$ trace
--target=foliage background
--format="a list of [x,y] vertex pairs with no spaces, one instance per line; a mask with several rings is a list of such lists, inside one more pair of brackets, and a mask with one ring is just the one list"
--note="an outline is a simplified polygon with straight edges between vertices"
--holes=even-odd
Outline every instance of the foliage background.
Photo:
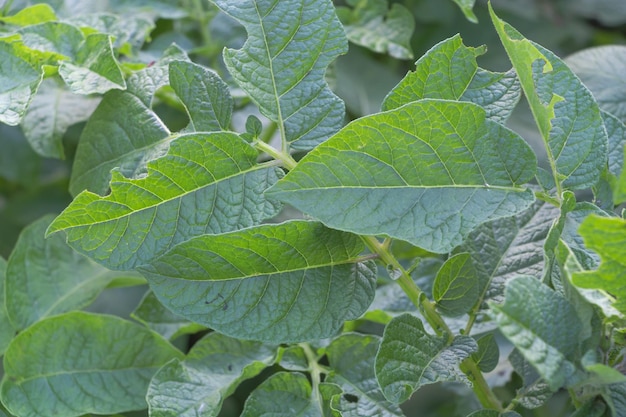
[[[438,0],[389,1],[402,4],[410,10],[416,25],[410,39],[411,59],[397,59],[385,54],[378,54],[351,43],[349,53],[339,58],[327,75],[335,91],[345,102],[349,117],[354,118],[377,112],[384,97],[414,65],[414,61],[437,43],[457,33],[461,34],[467,46],[487,45],[489,52],[478,59],[480,66],[493,71],[506,71],[511,67],[489,18],[485,1],[479,0],[474,8],[479,24],[470,23],[453,2]],[[6,259],[12,250],[21,230],[46,213],[58,214],[70,203],[71,197],[67,192],[74,153],[84,122],[72,125],[62,137],[66,158],[62,160],[42,157],[32,150],[20,128],[0,124],[0,255]],[[492,3],[499,15],[531,39],[563,57],[587,47],[608,44],[626,44],[626,2],[621,0],[497,0]],[[205,1],[187,0],[144,1],[146,13],[154,18],[155,26],[150,35],[151,41],[145,44],[137,54],[144,63],[156,60],[173,41],[188,52],[194,61],[215,69],[233,87],[221,61],[223,46],[239,48],[247,36],[241,27]],[[468,401],[474,401],[472,392],[462,387],[431,385],[419,391],[403,408],[408,416],[455,416],[459,406]],[[145,291],[145,287],[109,288],[89,307],[90,311],[105,312],[127,317],[134,308]],[[163,96],[155,111],[173,132],[187,125],[187,116],[181,108]],[[541,142],[529,112],[522,104],[507,123],[532,144]],[[267,374],[276,370],[270,369],[259,377],[244,383],[226,403],[221,416],[238,416],[248,392]],[[49,0],[60,15],[70,15],[80,8],[84,11],[98,2]],[[565,397],[562,402],[558,397],[547,406],[533,411],[532,416],[553,415],[568,405]],[[233,119],[235,124],[243,125],[250,110],[245,101],[239,100]],[[0,4],[8,14],[35,2],[6,0]],[[510,376],[500,374],[496,371],[489,377],[504,382]],[[371,324],[367,331],[378,333],[382,330]],[[347,6],[345,1],[335,1],[337,6]],[[505,385],[500,392],[505,399],[507,394]],[[181,347],[193,341],[179,340]]]

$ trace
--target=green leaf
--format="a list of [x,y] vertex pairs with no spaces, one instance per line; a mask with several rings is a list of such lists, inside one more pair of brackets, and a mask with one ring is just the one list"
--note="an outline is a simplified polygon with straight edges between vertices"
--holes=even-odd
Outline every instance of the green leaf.
[[541,377],[537,371],[524,357],[519,350],[515,349],[509,354],[509,360],[515,371],[519,374],[523,381],[523,385],[517,391],[516,396],[519,400],[520,405],[526,408],[531,409],[537,408],[543,405],[553,396],[553,392],[545,381]]
[[65,231],[71,246],[111,269],[130,269],[149,262],[178,244],[195,236],[212,233],[222,233],[254,225],[278,213],[280,206],[263,198],[263,191],[278,180],[281,171],[271,165],[256,165],[257,151],[232,132],[183,134],[172,142],[166,155],[148,163],[148,175],[142,178],[127,179],[117,170],[112,171],[111,193],[104,198],[86,190],[77,196],[50,226],[48,234]]
[[462,243],[469,233],[481,224],[494,219],[514,214],[527,208],[534,200],[533,192],[520,187],[534,176],[536,159],[528,145],[513,132],[487,119],[483,109],[471,103],[434,100],[424,100],[407,104],[397,109],[356,120],[305,156],[286,176],[267,192],[268,196],[279,199],[319,219],[330,227],[365,235],[383,235],[403,240],[432,252],[445,253]]
[[616,384],[613,384],[603,388],[602,397],[604,399],[611,411],[611,415],[616,417],[623,415],[626,411],[626,383],[620,383]]
[[588,270],[597,268],[600,262],[599,256],[588,248],[585,244],[582,237],[579,233],[580,224],[589,216],[594,215],[606,217],[610,215],[593,204],[588,202],[580,202],[575,205],[574,209],[567,213],[563,226],[563,230],[561,234],[561,238],[568,246],[576,257],[578,261],[584,269]]
[[325,382],[335,384],[343,390],[343,394],[333,396],[332,408],[337,411],[344,417],[361,417],[365,415],[373,415],[383,417],[399,417],[404,416],[399,406],[386,400],[380,388],[376,379],[374,363],[376,353],[379,347],[380,340],[377,336],[347,333],[333,340],[326,350],[330,366],[332,370],[328,375]]
[[579,231],[583,238],[586,247],[597,252],[601,258],[601,264],[597,270],[575,273],[572,278],[573,283],[578,287],[590,289],[598,289],[611,294],[614,299],[614,307],[623,314],[626,314],[626,289],[622,281],[626,267],[626,259],[624,255],[624,244],[626,244],[626,220],[619,218],[607,218],[591,215],[582,222]]
[[[503,304],[490,303],[490,313],[502,332],[537,370],[553,391],[568,384],[576,371],[574,363],[578,353],[578,343],[582,342],[581,337],[582,326],[574,308],[564,297],[532,277],[520,276],[513,279],[508,283]],[[554,323],[567,323],[567,325],[555,326]]]
[[6,308],[5,289],[4,291],[6,274],[7,262],[0,256],[0,356],[2,356],[16,332],[9,320]]
[[271,376],[257,387],[250,395],[246,401],[241,417],[253,417],[271,415],[281,416],[308,417],[322,417],[322,412],[320,404],[315,402],[311,397],[311,386],[306,376],[300,373],[280,372]]
[[23,26],[34,25],[56,20],[57,18],[54,11],[50,5],[42,3],[27,7],[10,16],[4,16],[0,17],[0,21],[10,25]]
[[468,415],[467,417],[521,417],[521,415],[516,412],[513,411],[501,413],[495,410],[478,410]]
[[518,80],[513,70],[505,73],[490,72],[477,66],[476,58],[485,52],[485,47],[474,48],[465,46],[459,34],[441,42],[433,47],[417,61],[415,71],[408,73],[404,78],[387,96],[382,106],[383,110],[391,110],[411,102],[426,98],[453,100],[470,101],[483,107],[487,113],[487,117],[497,122],[503,123],[507,120],[520,98],[521,88]]
[[469,253],[460,253],[449,258],[443,265],[437,274],[433,286],[433,297],[436,303],[437,307],[443,315],[454,317],[469,312],[479,299],[479,289],[477,285],[479,282],[479,278],[473,264]]
[[142,323],[152,330],[158,333],[168,340],[173,340],[185,334],[192,334],[205,329],[205,327],[187,320],[173,313],[162,305],[151,291],[148,291],[139,304],[136,309],[132,312],[131,317]]
[[111,35],[114,40],[114,48],[123,48],[125,44],[129,44],[134,48],[140,48],[149,37],[150,33],[155,27],[154,21],[149,17],[144,14],[136,14],[134,13],[113,15],[109,13],[75,14],[63,20],[81,28],[88,28],[87,31],[95,31]]
[[279,363],[282,368],[292,371],[308,371],[310,367],[306,354],[303,348],[299,345],[293,345],[281,348],[280,357],[280,361]]
[[477,339],[477,351],[471,355],[472,358],[481,371],[486,373],[494,370],[498,364],[500,355],[499,351],[499,347],[493,333],[489,333]]
[[218,7],[244,25],[248,33],[248,38],[241,50],[225,49],[224,61],[234,79],[259,107],[264,115],[279,125],[283,138],[283,146],[290,144],[293,149],[306,150],[311,149],[331,136],[343,125],[344,103],[332,93],[324,79],[326,68],[337,56],[347,52],[347,42],[343,28],[336,16],[334,6],[330,0],[303,3],[299,0],[245,0],[234,2],[227,0],[213,0]]
[[349,41],[378,53],[387,53],[394,58],[403,59],[409,59],[413,58],[410,41],[415,27],[415,22],[410,10],[398,3],[394,3],[389,10],[388,0],[348,0],[347,3],[354,8],[337,7],[337,13],[343,24]]
[[626,99],[626,81],[622,76],[622,69],[626,64],[626,46],[616,45],[608,45],[585,49],[567,57],[564,61],[569,67],[581,80],[592,93],[601,108],[614,115],[626,123],[626,108],[623,104]]
[[206,417],[218,415],[224,401],[243,380],[253,377],[276,360],[276,346],[265,345],[255,342],[248,342],[230,338],[215,332],[207,335],[195,344],[183,361],[175,360],[165,365],[154,375],[148,389],[147,398],[151,417]]
[[65,243],[65,239],[60,235],[45,239],[45,231],[53,219],[54,215],[48,215],[27,226],[22,232],[8,261],[5,286],[6,296],[6,307],[9,318],[15,329],[21,330],[46,317],[82,308],[90,304],[99,294],[120,273],[113,273],[76,252]]
[[42,320],[20,333],[10,344],[4,358],[4,375],[1,388],[3,403],[11,413],[24,417],[36,417],[79,416],[87,413],[108,414],[146,408],[145,394],[151,378],[158,369],[173,358],[181,358],[182,354],[158,335],[142,327],[116,317],[90,314],[82,312],[73,312]]
[[45,157],[64,158],[62,139],[67,129],[74,124],[85,121],[89,118],[101,100],[92,96],[81,96],[72,93],[63,85],[52,79],[45,79],[39,87],[38,93],[33,99],[22,121],[22,128],[25,136],[35,151]]
[[542,136],[555,179],[567,189],[584,189],[595,185],[607,162],[607,153],[608,139],[598,105],[589,91],[566,65],[553,53],[527,39],[510,25],[497,17],[490,6],[492,20],[521,82],[522,87]]
[[475,1],[476,0],[453,0],[461,9],[468,20],[473,23],[478,23],[478,20],[473,12],[473,8]]
[[275,343],[318,339],[332,336],[340,329],[344,321],[358,318],[371,303],[375,289],[375,267],[371,262],[359,263],[363,245],[357,236],[325,228],[317,222],[293,221],[276,225],[264,225],[224,234],[198,237],[180,244],[150,264],[139,268],[162,303],[177,314],[234,337]]
[[29,48],[45,54],[53,54],[57,59],[72,60],[76,59],[78,51],[85,39],[83,33],[75,26],[63,22],[51,21],[44,23],[25,27],[19,30],[23,44]]
[[182,61],[174,61],[170,63],[169,72],[170,84],[185,106],[191,121],[190,131],[217,131],[230,129],[230,122],[233,105],[233,101],[227,86],[216,73],[194,63]]
[[0,42],[0,122],[14,126],[19,124],[39,86],[43,77],[43,73],[30,63],[22,58],[17,50],[18,46]]
[[443,337],[432,336],[426,332],[420,319],[410,314],[404,314],[395,318],[386,326],[381,344],[376,356],[376,377],[386,398],[393,403],[399,404],[409,399],[412,394],[422,386],[442,381],[462,382],[471,385],[467,377],[459,368],[460,363],[477,350],[477,343],[469,336],[458,336],[450,343]]

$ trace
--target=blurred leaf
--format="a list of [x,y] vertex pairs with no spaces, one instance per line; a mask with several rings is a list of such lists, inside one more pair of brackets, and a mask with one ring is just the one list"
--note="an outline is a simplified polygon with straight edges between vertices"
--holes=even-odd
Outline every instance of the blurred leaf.
[[169,340],[173,340],[182,335],[195,333],[206,328],[196,323],[191,322],[173,313],[160,303],[152,291],[148,291],[132,314],[131,317],[142,323],[152,330]]
[[8,318],[5,301],[5,292],[4,288],[6,283],[5,282],[7,262],[4,258],[0,257],[0,356],[2,356],[16,332]]
[[462,243],[469,233],[482,223],[527,209],[534,199],[533,193],[520,187],[534,176],[535,157],[528,145],[515,133],[488,119],[483,109],[473,103],[438,100],[420,100],[396,109],[356,120],[305,156],[288,174],[266,193],[270,197],[279,199],[320,220],[330,227],[366,235],[383,235],[403,240],[432,252],[445,253]]
[[300,373],[279,372],[271,376],[257,387],[250,395],[246,401],[241,417],[253,417],[269,415],[299,416],[316,417],[322,417],[320,404],[315,402],[311,395],[311,386],[306,376]]
[[617,26],[626,23],[626,4],[620,0],[570,0],[568,3],[568,8],[585,17],[591,19],[595,19],[608,26]]
[[162,367],[154,376],[148,389],[147,399],[151,417],[213,417],[219,414],[223,402],[237,387],[242,381],[253,377],[275,361],[277,347],[233,339],[215,332],[207,335],[195,344],[183,361],[175,360]]
[[517,398],[519,398],[519,403],[524,407],[530,409],[538,408],[544,404],[553,396],[553,392],[550,388],[545,380],[541,378],[535,367],[526,360],[519,350],[514,349],[509,356],[509,360],[515,370],[521,377],[524,385],[517,390]]
[[349,41],[378,53],[387,53],[394,58],[403,59],[413,59],[410,42],[415,26],[414,19],[410,11],[404,6],[398,3],[393,3],[389,10],[388,0],[348,0],[347,3],[353,8],[337,7],[337,13],[343,24]]
[[468,20],[473,23],[478,23],[478,20],[475,15],[472,9],[473,9],[475,1],[476,0],[453,0],[461,9]]
[[340,336],[331,342],[326,351],[332,371],[328,375],[325,382],[335,384],[343,390],[343,395],[333,395],[331,408],[339,412],[342,417],[361,417],[365,415],[374,415],[380,417],[404,417],[402,410],[396,405],[386,400],[377,382],[375,372],[375,357],[381,340],[377,336],[348,333]]
[[63,20],[80,28],[88,28],[88,30],[101,32],[112,36],[115,48],[121,48],[126,42],[138,49],[148,39],[150,32],[154,29],[155,25],[153,21],[144,15],[137,15],[133,13],[114,15],[106,12],[104,13],[94,13],[79,15],[75,15]]
[[158,369],[173,358],[181,358],[182,354],[159,336],[147,329],[116,317],[77,312],[72,312],[42,320],[20,333],[9,345],[4,358],[4,375],[1,388],[3,403],[11,412],[20,416],[65,417],[79,416],[87,413],[108,414],[146,408],[145,394],[151,378]]
[[38,88],[43,76],[42,72],[30,63],[20,57],[20,53],[16,50],[19,46],[2,42],[0,42],[0,122],[14,126],[19,124],[30,103]]
[[17,127],[10,126],[0,123],[0,177],[8,182],[22,185],[28,187],[36,187],[39,183],[37,180],[41,171],[42,158],[33,151],[26,140],[21,129]]
[[603,388],[602,397],[605,401],[610,409],[613,416],[617,417],[625,414],[626,412],[626,383],[621,382],[623,383],[613,384]]
[[487,373],[493,371],[499,363],[499,347],[493,333],[489,333],[477,339],[478,350],[471,355],[472,358],[481,371]]
[[40,4],[36,4],[25,8],[10,16],[4,16],[0,17],[0,21],[10,25],[25,26],[38,24],[56,20],[57,18],[54,11],[50,5],[42,3]]
[[469,312],[479,299],[479,290],[478,286],[479,280],[476,270],[473,265],[471,257],[469,253],[460,253],[448,258],[437,274],[433,286],[433,297],[436,303],[437,307],[444,315],[453,317],[462,315]]
[[412,394],[422,386],[443,381],[449,381],[460,382],[471,385],[467,377],[459,368],[460,363],[478,349],[476,342],[468,336],[458,336],[449,344],[445,337],[432,336],[426,332],[420,319],[407,313],[395,318],[386,326],[380,348],[376,355],[376,377],[385,396],[390,402],[398,404],[408,400]]
[[343,123],[344,111],[343,102],[331,92],[324,79],[326,68],[338,55],[347,52],[347,43],[344,30],[336,16],[334,6],[330,0],[303,3],[299,0],[284,0],[279,2],[268,0],[246,0],[235,2],[224,0],[214,0],[215,4],[246,27],[248,39],[241,50],[228,49],[224,50],[224,60],[232,77],[259,107],[264,115],[279,125],[285,140],[293,149],[309,150],[325,140],[339,129]]
[[478,410],[468,415],[467,417],[521,417],[521,415],[516,412],[513,411],[501,413],[495,410]]

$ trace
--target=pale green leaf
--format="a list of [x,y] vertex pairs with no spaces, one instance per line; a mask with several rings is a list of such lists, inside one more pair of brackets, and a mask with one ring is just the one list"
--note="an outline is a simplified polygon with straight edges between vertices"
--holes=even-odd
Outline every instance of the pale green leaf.
[[152,330],[158,333],[168,340],[173,340],[182,335],[195,333],[205,329],[205,327],[187,320],[175,314],[162,305],[151,291],[148,291],[139,304],[136,309],[132,312],[131,317],[142,323]]
[[37,4],[25,8],[10,16],[4,16],[0,17],[0,21],[10,25],[23,26],[34,25],[56,20],[57,18],[54,11],[50,5],[43,3]]
[[461,382],[471,385],[467,377],[459,368],[460,363],[477,350],[477,343],[469,336],[458,336],[449,344],[447,338],[430,335],[426,332],[420,319],[410,314],[404,314],[395,318],[386,326],[380,348],[377,352],[375,366],[377,379],[386,398],[393,403],[401,403],[409,399],[413,392],[425,385],[443,381]]
[[473,11],[475,0],[453,0],[461,9],[468,20],[473,23],[478,23],[478,20],[475,15]]
[[[490,303],[490,314],[497,323],[501,331],[537,370],[553,391],[568,384],[576,371],[574,364],[577,358],[582,328],[575,309],[564,297],[543,284],[535,277],[519,276],[509,281],[506,288],[504,304]],[[568,323],[564,326],[555,326],[554,323]]]
[[623,173],[624,159],[624,149],[626,142],[626,124],[615,116],[609,113],[603,111],[602,114],[609,139],[608,158],[608,169],[610,173],[617,177],[618,177]]
[[622,70],[626,64],[626,46],[616,45],[607,45],[582,50],[566,58],[565,62],[589,89],[602,109],[616,116],[626,123],[626,81],[623,76]]
[[510,25],[497,17],[490,6],[491,17],[502,42],[517,73],[544,142],[555,178],[566,189],[584,189],[595,185],[607,162],[608,139],[598,105],[589,91],[566,65],[556,55],[544,48],[526,39]]
[[494,370],[498,364],[499,360],[499,347],[493,333],[489,333],[477,339],[477,351],[471,355],[472,358],[481,371],[486,373]]
[[349,41],[378,53],[387,53],[391,56],[400,59],[409,59],[413,58],[410,41],[415,27],[415,21],[409,9],[399,3],[395,3],[389,8],[388,0],[348,0],[348,5],[352,6],[352,9],[341,7],[337,9],[337,13],[343,24]]
[[554,394],[546,382],[541,377],[537,371],[524,357],[516,348],[510,354],[508,358],[514,369],[520,376],[523,380],[523,384],[517,391],[516,397],[519,399],[519,403],[524,407],[530,409],[538,408],[547,402]]
[[521,137],[501,125],[486,119],[485,110],[471,103],[436,100],[420,100],[393,110],[356,120],[305,156],[277,185],[268,190],[268,195],[288,203],[319,219],[330,227],[365,235],[381,235],[401,239],[432,252],[445,253],[462,243],[469,233],[482,223],[519,212],[527,208],[534,200],[533,192],[521,187],[534,176],[536,161],[534,154]]
[[87,190],[78,195],[50,226],[48,233],[65,231],[71,246],[111,269],[130,269],[149,262],[176,245],[195,236],[211,233],[222,233],[254,225],[278,213],[280,206],[263,198],[263,191],[276,182],[281,172],[273,165],[256,165],[257,151],[232,132],[182,134],[172,142],[166,155],[147,164],[148,172],[146,176],[138,179],[127,179],[117,169],[112,172],[111,193],[104,198]]
[[258,106],[265,116],[279,124],[284,139],[294,149],[306,150],[311,149],[339,130],[343,123],[344,103],[332,93],[324,79],[327,66],[339,55],[347,52],[347,42],[343,28],[336,16],[334,6],[330,0],[322,0],[314,2],[303,2],[299,0],[243,0],[235,2],[228,0],[214,0],[218,7],[244,25],[248,33],[248,38],[241,50],[225,49],[224,61],[233,78]]
[[6,308],[5,299],[5,289],[4,291],[7,262],[0,256],[0,357],[4,354],[6,348],[9,344],[15,334],[15,330],[9,320]]
[[576,257],[578,261],[584,269],[588,270],[597,268],[600,263],[600,257],[586,246],[581,235],[579,233],[580,226],[585,219],[592,214],[599,216],[607,217],[610,215],[593,204],[588,202],[580,202],[575,205],[575,208],[566,215],[561,235],[561,239],[566,243]]
[[204,337],[194,345],[183,361],[176,360],[167,364],[155,374],[148,388],[147,399],[151,417],[213,417],[219,414],[223,402],[243,380],[253,377],[275,361],[277,347],[238,340],[213,332]]
[[52,54],[59,59],[73,60],[77,58],[77,54],[85,38],[82,32],[75,26],[63,22],[52,21],[44,23],[25,27],[19,30],[23,44],[27,47],[41,52],[45,54]]
[[469,312],[479,299],[479,278],[469,253],[460,253],[449,258],[443,265],[437,274],[433,286],[433,296],[437,307],[443,315],[454,317]]
[[0,122],[13,126],[19,124],[26,111],[42,80],[43,73],[26,60],[22,59],[17,51],[18,46],[2,42],[0,44]]
[[375,372],[375,357],[381,340],[377,336],[348,333],[335,339],[326,349],[330,366],[332,370],[328,375],[325,382],[335,384],[343,390],[343,394],[333,396],[332,408],[340,413],[341,417],[360,417],[364,416],[391,417],[400,417],[405,416],[398,405],[387,401],[378,384]]
[[96,31],[113,36],[115,48],[121,48],[127,43],[136,48],[141,47],[155,26],[155,22],[144,14],[112,14],[105,12],[103,13],[95,13],[74,15],[64,20],[64,21],[79,27],[92,31]]
[[322,413],[323,417],[342,417],[342,413],[332,407],[334,402],[336,404],[340,402],[341,395],[343,391],[338,385],[324,382],[319,384],[318,389],[321,396],[323,409],[322,408]]
[[614,307],[624,315],[626,311],[626,287],[623,283],[623,278],[626,267],[626,258],[624,254],[624,248],[626,244],[626,220],[619,218],[607,218],[591,215],[582,222],[579,231],[583,238],[586,247],[595,251],[600,255],[601,263],[597,270],[575,273],[572,278],[573,283],[578,287],[590,289],[598,289],[610,294],[614,297]]
[[173,61],[169,67],[169,79],[172,87],[185,106],[191,122],[190,130],[199,132],[204,131],[212,131],[229,130],[233,101],[227,86],[216,73],[199,65],[190,62],[180,61]]
[[469,101],[482,106],[487,113],[487,117],[503,124],[508,118],[519,100],[521,93],[521,87],[513,70],[505,73],[490,72],[477,66],[476,58],[485,52],[485,47],[475,48],[465,46],[459,34],[448,39],[441,42],[433,47],[417,61],[415,71],[409,72],[399,84],[390,91],[382,105],[383,110],[390,110],[411,102],[426,98]]
[[72,312],[42,320],[20,333],[10,344],[4,358],[4,375],[1,388],[3,403],[10,412],[21,417],[68,417],[79,416],[87,413],[108,414],[146,408],[145,397],[150,379],[159,368],[173,358],[181,358],[183,354],[158,335],[140,326],[116,317],[90,314],[81,312]]
[[36,152],[45,157],[64,158],[62,139],[67,129],[74,124],[85,121],[89,118],[101,100],[92,96],[81,96],[72,93],[63,85],[52,79],[45,79],[39,87],[38,93],[33,99],[22,121],[22,129],[28,141]]
[[317,222],[293,221],[284,224],[259,226],[224,234],[198,237],[177,245],[162,257],[139,269],[148,279],[152,289],[163,304],[179,315],[234,337],[272,342],[302,341],[330,337],[340,329],[344,321],[358,318],[371,303],[375,289],[375,266],[370,262],[360,263],[358,257],[364,246],[356,236],[326,228]]
[[53,219],[54,215],[48,215],[24,228],[8,260],[5,285],[6,297],[6,307],[9,318],[15,328],[21,330],[46,317],[85,307],[93,301],[99,294],[119,273],[115,274],[76,252],[65,243],[65,239],[60,235],[45,239],[45,231]]
[[280,372],[271,376],[257,387],[250,395],[246,401],[241,416],[246,417],[271,416],[316,417],[322,417],[321,405],[315,402],[311,397],[312,392],[310,383],[305,375],[298,373]]

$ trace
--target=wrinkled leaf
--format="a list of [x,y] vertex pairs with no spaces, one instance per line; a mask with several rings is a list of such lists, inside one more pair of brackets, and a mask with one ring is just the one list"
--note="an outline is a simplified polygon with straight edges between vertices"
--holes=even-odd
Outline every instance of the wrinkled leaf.
[[117,170],[112,171],[111,194],[105,197],[86,191],[77,196],[67,209],[50,225],[49,234],[65,230],[71,246],[111,269],[130,269],[149,262],[176,245],[193,237],[209,233],[222,233],[254,225],[277,214],[280,206],[263,198],[263,191],[277,181],[280,173],[275,166],[256,165],[257,151],[233,133],[215,133],[199,133],[182,135],[172,142],[166,156],[148,163],[148,175],[142,178],[128,180]]
[[320,223],[293,221],[276,225],[263,225],[221,235],[201,236],[180,244],[154,262],[139,269],[148,279],[152,289],[162,303],[177,314],[234,337],[271,342],[303,341],[329,337],[339,330],[344,321],[358,318],[371,303],[375,289],[375,266],[370,262],[360,263],[358,257],[363,248],[361,241],[353,235],[325,228]]
[[437,307],[444,315],[453,317],[461,315],[470,311],[479,298],[478,277],[469,253],[462,253],[453,256],[446,261],[438,272],[433,285],[433,297],[436,303]]
[[517,391],[517,396],[521,405],[526,408],[533,409],[543,405],[553,396],[553,392],[544,379],[543,380],[537,371],[524,357],[516,348],[509,354],[509,360],[515,370],[521,377],[523,381],[523,385]]
[[330,91],[324,77],[327,66],[339,55],[347,52],[347,42],[343,28],[336,16],[332,1],[303,2],[299,0],[243,0],[235,2],[227,0],[213,0],[218,7],[244,25],[248,33],[248,38],[241,50],[225,49],[224,60],[230,73],[239,85],[260,108],[261,112],[280,126],[285,141],[294,149],[309,150],[325,140],[339,129],[343,123],[344,103]]
[[3,403],[11,413],[24,417],[38,417],[79,416],[87,413],[106,414],[142,409],[146,407],[145,395],[151,378],[158,369],[173,358],[181,358],[182,354],[159,336],[145,328],[113,316],[95,315],[82,312],[72,312],[42,320],[20,333],[10,344],[4,358],[5,373],[1,387]]
[[311,397],[311,386],[306,376],[300,373],[280,372],[271,376],[257,387],[250,395],[246,401],[241,417],[253,417],[269,415],[279,415],[299,417],[322,417],[320,404],[316,404]]
[[207,335],[195,344],[184,360],[176,360],[167,364],[155,374],[148,389],[147,398],[151,417],[202,417],[217,416],[226,397],[233,393],[239,383],[256,375],[274,362],[276,355],[276,346],[265,345],[255,342],[248,342],[230,338],[215,332]]
[[612,416],[620,416],[626,413],[626,383],[620,383],[616,384],[613,384],[603,388],[602,397],[606,402],[612,413]]
[[15,45],[0,42],[0,122],[14,126],[19,124],[39,86],[42,80],[43,74],[30,63],[20,57]]
[[426,332],[420,319],[407,313],[395,318],[386,326],[380,348],[376,355],[376,377],[386,398],[393,403],[399,404],[409,399],[411,394],[423,386],[442,381],[462,382],[471,385],[467,377],[459,368],[460,363],[478,349],[477,345],[473,338],[458,335],[450,345],[445,338],[431,335]]
[[487,119],[483,109],[471,103],[434,100],[420,100],[393,110],[354,121],[329,140],[306,155],[292,171],[266,194],[283,201],[319,219],[330,227],[365,235],[382,235],[400,239],[432,252],[445,253],[462,243],[470,232],[484,222],[519,212],[527,208],[534,200],[533,192],[520,187],[533,177],[536,164],[535,156],[525,142],[513,132]]

